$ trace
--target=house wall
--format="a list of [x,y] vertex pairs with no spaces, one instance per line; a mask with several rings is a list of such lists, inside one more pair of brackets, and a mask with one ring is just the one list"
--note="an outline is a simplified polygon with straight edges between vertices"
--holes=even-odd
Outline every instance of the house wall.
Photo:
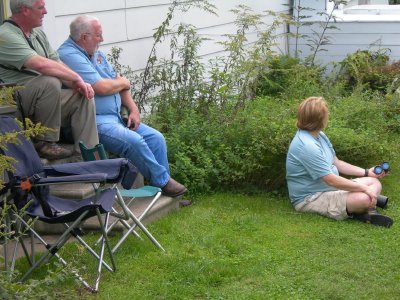
[[[334,15],[337,21],[330,23],[337,28],[328,29],[325,34],[329,42],[321,47],[326,51],[319,51],[316,56],[316,61],[324,65],[342,60],[349,54],[353,53],[358,50],[372,50],[387,49],[389,55],[391,60],[395,61],[400,59],[400,38],[398,29],[400,24],[400,6],[378,5],[361,5],[363,6],[353,7],[353,11],[344,9],[335,10]],[[300,4],[304,7],[313,7],[315,11],[308,11],[304,10],[304,14],[312,17],[303,19],[303,22],[313,22],[312,26],[301,25],[299,32],[304,37],[299,39],[291,38],[289,41],[289,52],[294,55],[297,42],[297,47],[299,56],[304,58],[310,55],[312,51],[309,45],[309,40],[316,37],[315,32],[322,33],[321,24],[323,24],[324,18],[316,13],[324,11],[321,0],[314,1],[310,0],[302,0]],[[333,6],[327,2],[327,13],[331,12]],[[361,8],[369,13],[360,13],[356,10]],[[297,28],[291,27],[291,32],[295,32]]]
[[[77,16],[81,14],[89,14],[98,17],[102,23],[104,40],[100,49],[108,53],[113,46],[117,46],[123,49],[120,60],[121,64],[128,65],[134,70],[140,70],[144,68],[153,43],[152,35],[167,15],[171,0],[115,0],[111,1],[103,0],[47,0],[46,5],[48,12],[44,21],[43,27],[50,40],[51,44],[56,48],[68,37],[70,22]],[[251,8],[256,12],[262,12],[268,10],[279,12],[288,11],[289,0],[266,1],[252,0],[215,0],[209,2],[217,6],[218,17],[195,9],[185,13],[178,13],[172,21],[173,25],[183,22],[195,25],[198,29],[199,34],[213,40],[205,42],[199,50],[200,55],[206,58],[223,54],[221,46],[216,42],[223,40],[223,34],[235,33],[234,15],[230,10],[242,3]],[[287,49],[287,40],[283,38],[278,43],[277,50],[286,53]],[[157,51],[158,56],[166,55],[168,48],[168,42]],[[256,38],[256,33],[250,33],[248,37],[250,42]],[[271,19],[265,19],[265,23],[271,22]],[[281,29],[283,33],[286,29],[283,25]]]

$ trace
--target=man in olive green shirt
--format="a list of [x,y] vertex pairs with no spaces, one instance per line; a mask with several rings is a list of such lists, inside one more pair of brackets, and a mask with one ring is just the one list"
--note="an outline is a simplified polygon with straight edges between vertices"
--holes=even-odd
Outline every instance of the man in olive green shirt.
[[[98,144],[98,135],[95,120],[94,92],[90,84],[85,83],[79,75],[70,69],[59,60],[57,53],[50,45],[45,33],[39,28],[42,24],[43,17],[47,13],[44,0],[10,0],[10,5],[12,16],[0,26],[0,79],[7,83],[14,83],[25,86],[20,92],[22,116],[28,117],[34,121],[52,129],[41,136],[37,137],[36,149],[41,156],[50,159],[57,159],[71,156],[73,152],[57,144],[60,136],[60,127],[70,127],[74,141],[74,150],[79,153],[79,140],[90,146]],[[64,90],[61,86],[68,87]]]

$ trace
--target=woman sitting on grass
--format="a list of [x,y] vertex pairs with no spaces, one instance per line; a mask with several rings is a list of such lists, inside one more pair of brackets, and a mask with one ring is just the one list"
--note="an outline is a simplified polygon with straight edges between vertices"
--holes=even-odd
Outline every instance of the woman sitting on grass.
[[[290,199],[296,211],[317,213],[340,221],[349,217],[368,223],[381,226],[390,227],[393,222],[391,218],[380,214],[376,211],[377,201],[382,188],[379,178],[386,176],[386,171],[378,175],[374,173],[374,168],[364,169],[350,164],[337,158],[333,147],[329,139],[322,131],[327,126],[329,115],[327,104],[322,97],[311,97],[306,99],[300,104],[297,115],[297,124],[298,130],[289,147],[286,162],[286,176]],[[348,179],[338,174],[358,177],[354,179]]]

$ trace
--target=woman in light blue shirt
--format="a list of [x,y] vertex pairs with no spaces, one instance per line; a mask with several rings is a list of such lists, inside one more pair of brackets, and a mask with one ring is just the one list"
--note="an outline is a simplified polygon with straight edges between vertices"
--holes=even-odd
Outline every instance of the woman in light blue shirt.
[[[337,158],[335,151],[329,139],[322,131],[327,126],[329,115],[327,104],[322,97],[311,97],[306,99],[300,104],[297,115],[297,124],[298,130],[289,147],[286,163],[286,176],[290,199],[296,211],[317,213],[338,220],[342,220],[349,217],[377,225],[389,227],[394,223],[391,218],[380,214],[376,211],[377,201],[382,188],[379,178],[386,176],[385,171],[378,175],[374,173],[374,168],[364,169],[350,164]],[[358,178],[350,179],[340,176],[341,174]]]

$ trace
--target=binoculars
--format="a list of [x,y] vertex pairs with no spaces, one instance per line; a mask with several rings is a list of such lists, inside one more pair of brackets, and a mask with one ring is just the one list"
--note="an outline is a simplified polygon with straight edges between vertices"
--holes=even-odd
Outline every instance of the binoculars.
[[379,175],[383,172],[387,173],[389,171],[390,167],[390,166],[389,162],[384,162],[380,165],[375,166],[373,172],[378,175]]

